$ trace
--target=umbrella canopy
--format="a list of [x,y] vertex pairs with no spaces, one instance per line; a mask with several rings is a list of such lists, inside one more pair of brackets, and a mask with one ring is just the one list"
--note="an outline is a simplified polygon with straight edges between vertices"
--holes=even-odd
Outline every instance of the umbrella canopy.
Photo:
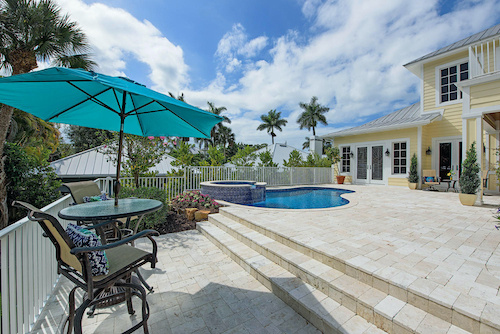
[[119,179],[123,133],[145,136],[170,136],[210,138],[210,132],[214,125],[221,122],[223,118],[147,88],[127,78],[121,77],[114,77],[78,69],[60,68],[56,67],[29,73],[0,78],[0,102],[32,114],[46,121],[82,126],[120,132],[117,174],[117,191],[119,191]]

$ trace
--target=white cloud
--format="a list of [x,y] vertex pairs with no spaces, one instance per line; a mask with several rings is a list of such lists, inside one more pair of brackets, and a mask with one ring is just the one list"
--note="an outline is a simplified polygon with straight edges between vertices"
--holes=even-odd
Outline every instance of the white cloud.
[[238,56],[242,56],[246,64],[248,62],[247,58],[252,58],[254,57],[267,46],[268,37],[260,36],[249,41],[248,42],[248,37],[243,26],[239,23],[233,26],[231,31],[226,33],[219,42],[217,50],[215,54],[224,65],[226,72],[232,72],[242,65],[242,59],[238,59]]
[[76,21],[85,33],[93,47],[94,59],[99,65],[99,71],[111,75],[125,75],[127,68],[126,58],[131,56],[136,60],[147,64],[150,69],[149,79],[155,84],[154,88],[163,91],[179,91],[189,83],[187,74],[188,68],[183,59],[183,50],[166,39],[159,30],[146,20],[140,21],[123,9],[110,7],[100,3],[86,4],[80,0],[57,0],[58,4],[63,8],[63,12],[69,13],[72,20]]

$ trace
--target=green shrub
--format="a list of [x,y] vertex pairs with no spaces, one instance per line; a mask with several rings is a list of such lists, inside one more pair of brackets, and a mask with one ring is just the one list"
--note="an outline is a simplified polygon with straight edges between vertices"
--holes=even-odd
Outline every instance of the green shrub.
[[476,148],[476,144],[477,143],[473,142],[468,150],[467,149],[466,158],[462,165],[462,171],[459,182],[460,188],[461,193],[468,194],[476,194],[480,186],[481,181],[479,175],[480,168],[477,162]]
[[132,197],[149,199],[153,199],[161,201],[164,205],[161,209],[152,213],[146,214],[143,219],[140,226],[139,231],[145,229],[153,228],[154,225],[165,222],[169,206],[165,205],[167,196],[166,191],[155,188],[149,187],[138,187],[140,188],[123,187],[120,191],[119,198],[127,198]]
[[21,209],[15,208],[10,206],[12,201],[16,200],[28,202],[36,207],[41,208],[56,200],[61,196],[59,191],[57,191],[61,184],[53,170],[46,161],[41,161],[29,155],[20,145],[6,142],[4,147],[5,163],[5,170],[7,178],[7,199],[9,207],[9,224],[10,224],[26,216],[26,211]]
[[417,183],[419,182],[418,169],[418,162],[416,154],[414,153],[411,159],[410,169],[409,173],[408,180],[410,183]]

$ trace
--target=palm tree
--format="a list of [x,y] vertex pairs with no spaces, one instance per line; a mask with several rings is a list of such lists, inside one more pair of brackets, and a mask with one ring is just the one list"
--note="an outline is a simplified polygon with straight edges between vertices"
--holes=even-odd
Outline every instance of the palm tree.
[[300,129],[307,128],[309,131],[312,127],[313,135],[315,137],[315,129],[318,122],[324,125],[328,125],[325,116],[323,115],[329,111],[329,108],[321,105],[317,103],[318,97],[313,96],[309,104],[304,103],[300,101],[299,105],[304,111],[299,117],[297,121],[300,125]]
[[310,146],[310,137],[305,137],[305,140],[302,145],[302,149],[304,150],[309,148]]
[[224,156],[226,153],[226,145],[230,146],[234,144],[235,140],[235,135],[230,128],[222,125],[222,126],[217,129],[216,134],[216,141],[214,142],[214,146],[219,145],[223,147]]
[[[1,0],[0,5],[0,67],[9,70],[14,75],[29,72],[37,67],[37,60],[50,61],[57,65],[76,65],[91,70],[96,64],[90,60],[88,52],[89,46],[84,34],[77,26],[75,22],[70,21],[68,15],[62,15],[58,6],[51,0]],[[6,227],[8,212],[6,200],[6,179],[3,160],[0,160],[0,228]],[[14,108],[2,104],[0,115],[0,158],[3,154],[3,150]]]
[[267,130],[267,132],[271,134],[272,140],[272,144],[274,144],[274,137],[277,135],[273,132],[275,128],[280,131],[282,131],[282,127],[286,125],[287,121],[287,120],[281,118],[281,112],[276,112],[275,108],[274,110],[270,110],[267,115],[265,114],[260,116],[263,123],[261,123],[257,128],[257,130],[264,131],[262,130]]
[[[217,141],[216,136],[218,135],[218,131],[222,126],[223,128],[223,123],[226,123],[231,124],[231,121],[227,116],[223,115],[223,121],[214,126],[211,131],[211,138],[209,139],[205,138],[201,139],[195,139],[195,143],[196,141],[198,143],[200,148],[203,146],[207,149],[210,145],[215,146]],[[223,106],[224,107],[215,107],[214,103],[209,101],[207,103],[209,107],[208,111],[212,113],[220,116],[222,112],[227,110],[227,108]]]

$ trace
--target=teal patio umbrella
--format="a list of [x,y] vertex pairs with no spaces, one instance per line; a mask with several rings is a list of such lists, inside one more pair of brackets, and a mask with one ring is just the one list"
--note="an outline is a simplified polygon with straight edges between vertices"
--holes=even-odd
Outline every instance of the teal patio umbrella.
[[0,78],[0,102],[32,114],[46,121],[82,126],[120,132],[119,141],[115,196],[115,205],[118,205],[118,197],[123,133],[145,136],[171,136],[205,138],[209,138],[212,127],[223,120],[223,118],[147,88],[125,77],[114,77],[84,70],[55,67],[29,73]]

